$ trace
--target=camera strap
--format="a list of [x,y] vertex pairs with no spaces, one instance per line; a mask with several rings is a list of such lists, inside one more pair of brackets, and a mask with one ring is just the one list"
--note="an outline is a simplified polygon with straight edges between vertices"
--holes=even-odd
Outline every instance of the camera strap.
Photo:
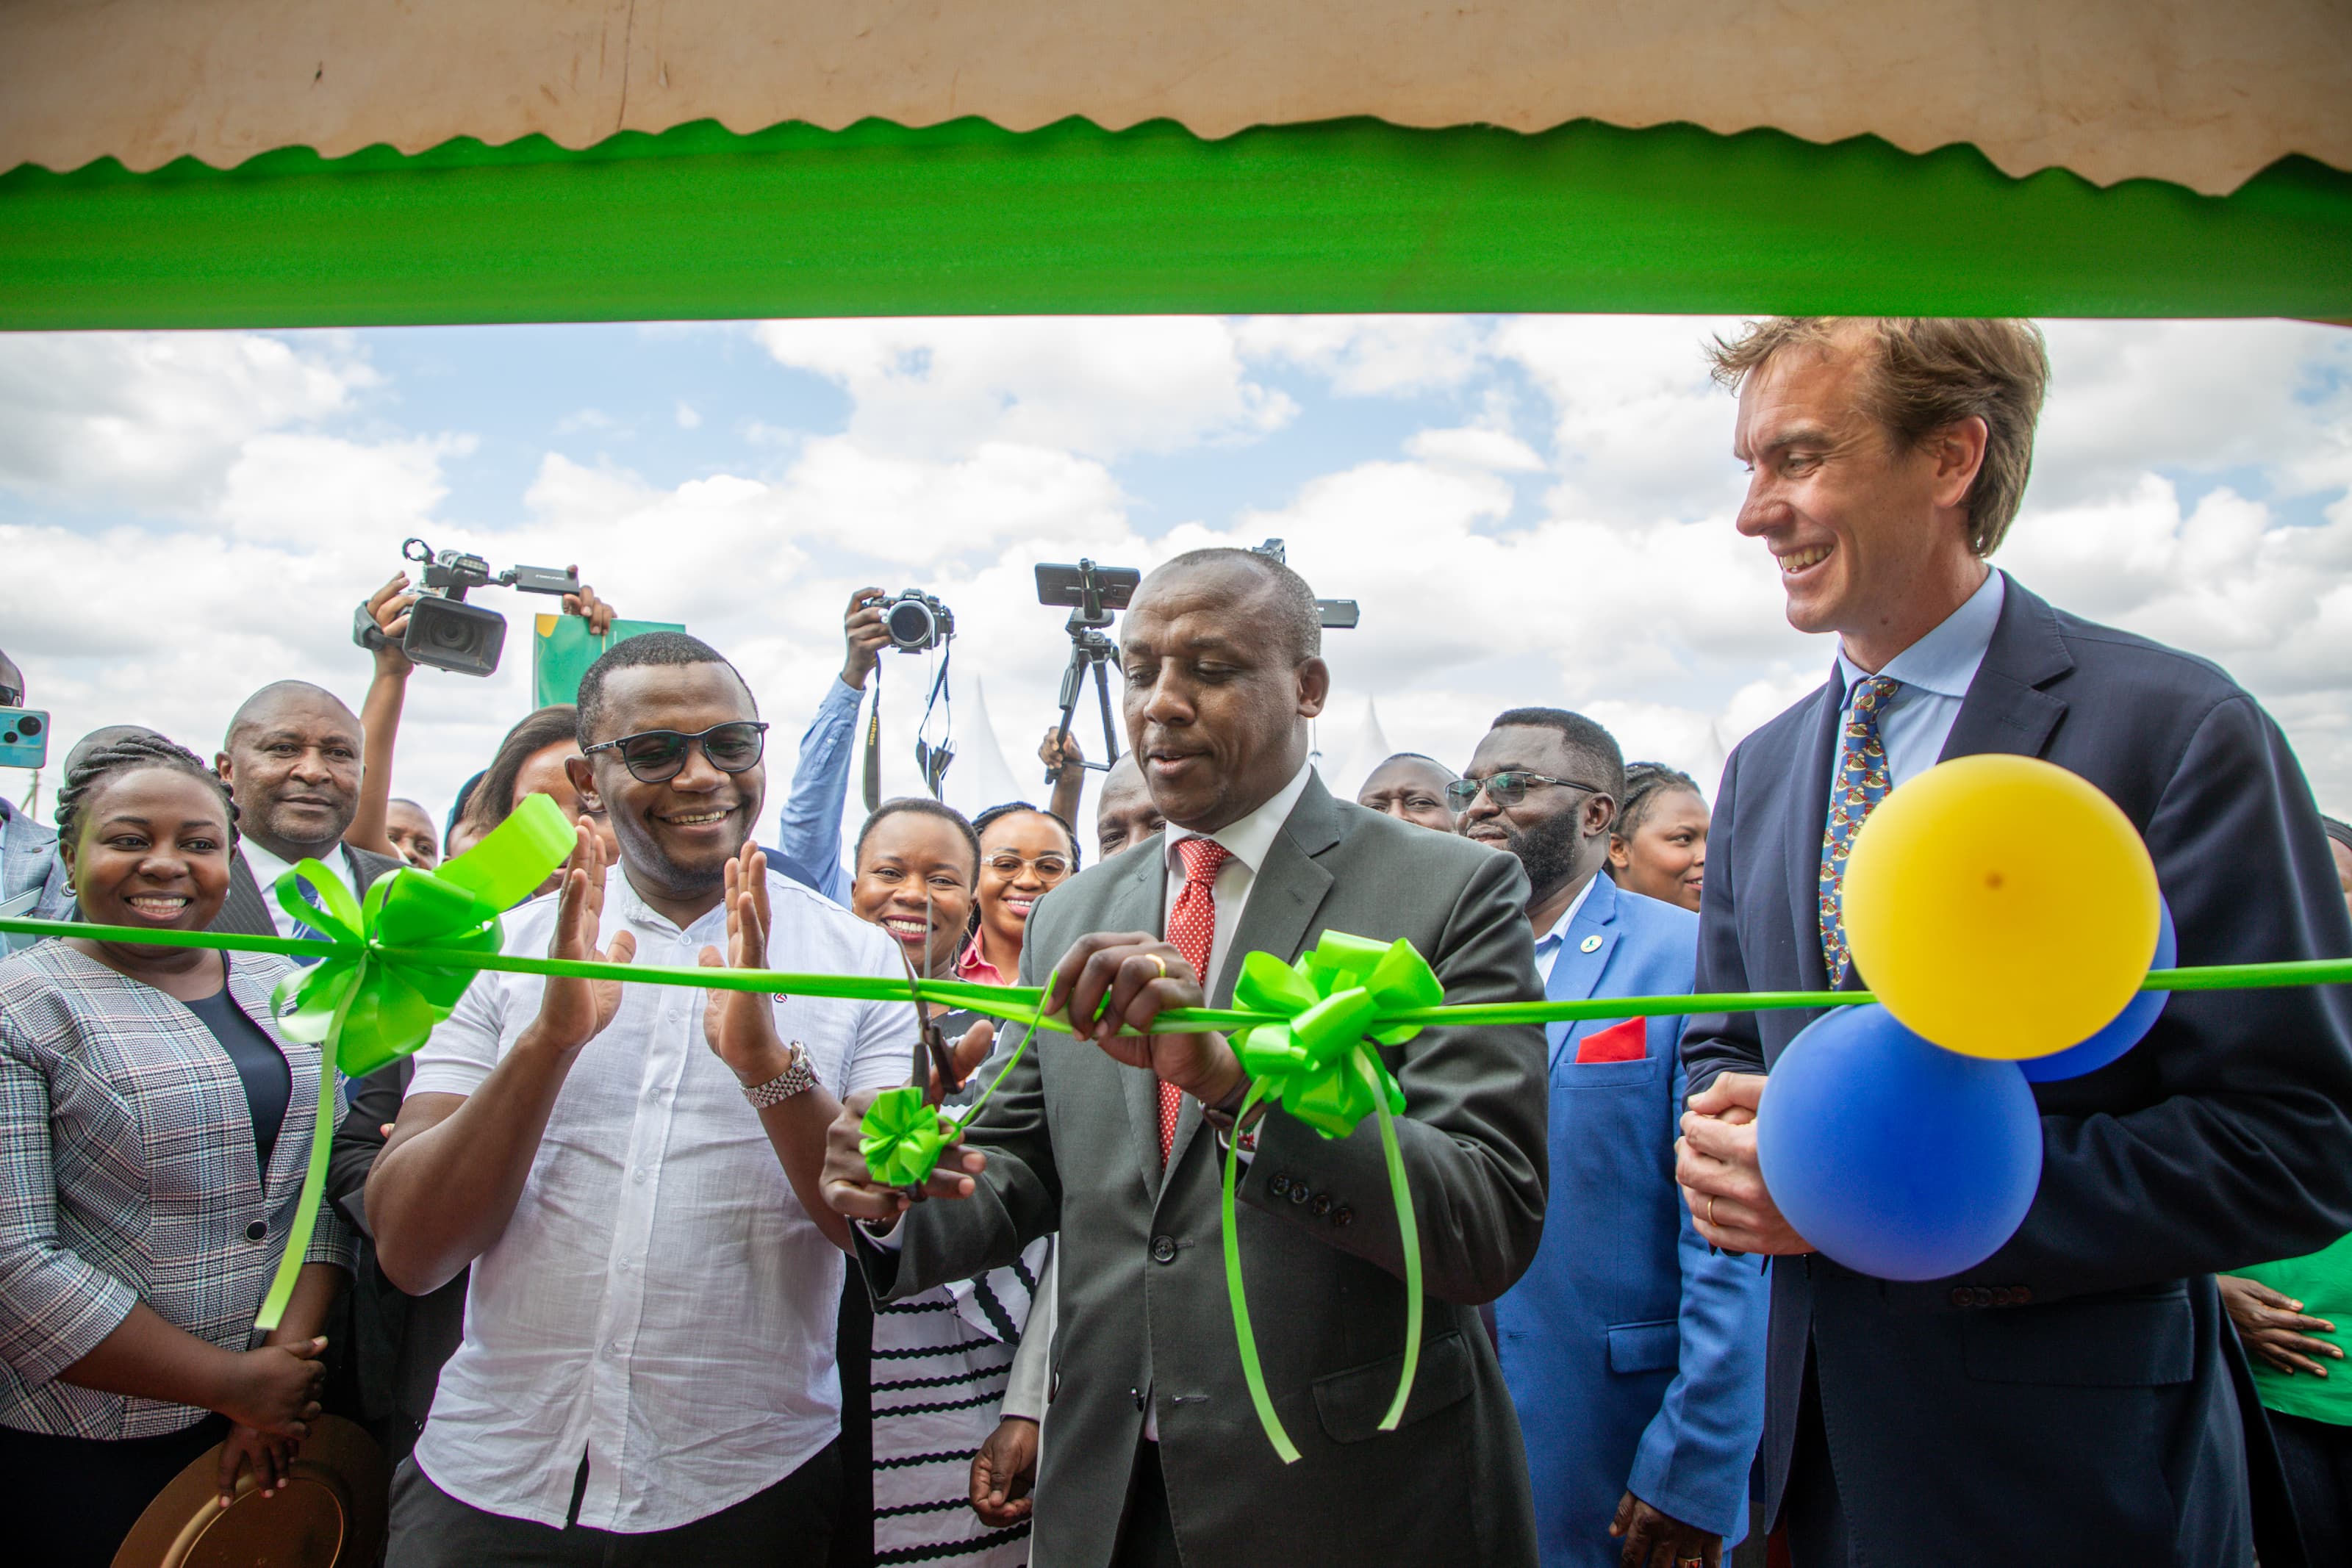
[[[944,776],[953,759],[951,699],[948,697],[948,683],[953,646],[950,643],[940,656],[937,672],[918,727],[915,756],[927,789],[934,800],[940,799]],[[945,732],[935,745],[923,737],[935,709],[946,718]]]
[[874,683],[874,701],[866,730],[863,768],[863,795],[866,808],[869,815],[880,806],[880,766],[881,684],[880,666],[878,659],[871,676]]

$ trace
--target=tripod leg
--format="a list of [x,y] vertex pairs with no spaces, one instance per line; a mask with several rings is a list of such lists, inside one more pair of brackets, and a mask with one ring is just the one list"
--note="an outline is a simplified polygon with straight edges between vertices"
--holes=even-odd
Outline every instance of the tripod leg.
[[[1069,735],[1076,706],[1084,683],[1087,656],[1084,647],[1074,646],[1069,664],[1066,669],[1061,685],[1059,701],[1059,720],[1055,735],[1056,752]],[[1059,773],[1049,766],[1044,781],[1050,787],[1058,781]]]
[[1099,700],[1106,741],[1105,767],[1117,761],[1120,755],[1117,725],[1114,720],[1111,699],[1108,687],[1107,655],[1098,655],[1092,660],[1093,673]]

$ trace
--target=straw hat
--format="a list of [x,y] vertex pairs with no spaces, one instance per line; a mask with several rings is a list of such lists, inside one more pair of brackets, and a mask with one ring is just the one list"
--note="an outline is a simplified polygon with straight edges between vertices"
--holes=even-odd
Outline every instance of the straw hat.
[[271,1499],[259,1496],[249,1471],[240,1477],[235,1500],[225,1510],[217,1499],[218,1447],[194,1459],[157,1495],[130,1531],[113,1559],[112,1568],[363,1568],[374,1563],[386,1528],[388,1474],[382,1452],[363,1430],[351,1421],[331,1416],[314,1420],[291,1467],[291,1478]]

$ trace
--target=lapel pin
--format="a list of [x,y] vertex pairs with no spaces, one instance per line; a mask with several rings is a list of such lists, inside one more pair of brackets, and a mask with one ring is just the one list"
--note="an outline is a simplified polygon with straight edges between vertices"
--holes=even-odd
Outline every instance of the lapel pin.
[[1599,934],[1591,934],[1583,938],[1580,944],[1580,951],[1587,953],[1594,952],[1601,946],[1602,938]]

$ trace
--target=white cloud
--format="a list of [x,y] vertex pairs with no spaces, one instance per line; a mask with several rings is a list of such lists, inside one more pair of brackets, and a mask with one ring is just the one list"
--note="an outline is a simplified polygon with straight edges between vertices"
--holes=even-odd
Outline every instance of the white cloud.
[[352,408],[354,392],[375,384],[375,373],[329,336],[310,335],[297,345],[279,338],[243,333],[0,334],[0,486],[78,505],[124,505],[169,515],[185,515],[216,496],[244,444],[264,431],[320,419]]
[[1406,443],[1408,455],[1429,463],[1493,470],[1507,473],[1542,472],[1544,460],[1528,444],[1503,431],[1473,426],[1419,432]]
[[1257,434],[1281,428],[1297,412],[1288,397],[1246,378],[1230,328],[1217,319],[1141,317],[766,321],[755,328],[757,339],[779,362],[836,381],[854,401],[847,434],[873,450],[936,458],[951,456],[989,442],[1053,447],[1099,459],[1133,452],[1171,452],[1216,437]]
[[688,430],[696,429],[702,423],[702,417],[698,411],[682,399],[676,403],[675,419],[678,428]]
[[1248,357],[1289,362],[1324,375],[1340,396],[1366,396],[1427,392],[1458,385],[1475,373],[1486,354],[1486,327],[1476,319],[1447,316],[1307,316],[1251,318],[1234,329],[1243,350]]
[[447,489],[440,472],[443,458],[471,453],[476,444],[470,436],[446,435],[367,444],[316,434],[274,433],[251,437],[232,462],[214,514],[240,536],[305,545],[327,533],[355,528],[411,532],[428,527]]

